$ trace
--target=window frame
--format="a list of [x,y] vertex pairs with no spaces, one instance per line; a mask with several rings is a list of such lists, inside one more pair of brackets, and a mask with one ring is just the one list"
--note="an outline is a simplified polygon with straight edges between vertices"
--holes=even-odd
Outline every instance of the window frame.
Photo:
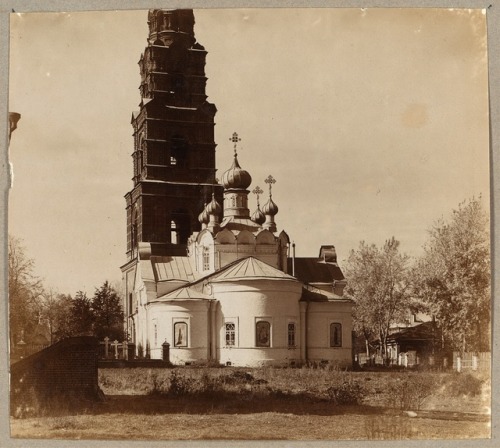
[[[287,324],[287,347],[289,348],[293,348],[297,347],[296,339],[297,337],[297,325],[295,321],[288,321]],[[291,332],[291,326],[293,326],[293,330]]]
[[[329,327],[329,344],[330,348],[339,348],[343,347],[343,334],[342,323],[338,322],[330,322]],[[335,334],[334,329],[338,329],[337,336],[337,338],[335,338]]]
[[[272,348],[272,325],[270,320],[265,318],[258,318],[255,323],[255,346],[259,348]],[[267,342],[259,342],[259,338],[262,340],[261,336],[263,331],[267,333]],[[267,331],[262,327],[267,327]]]
[[[236,347],[236,323],[233,321],[227,321],[224,323],[225,339],[225,346],[228,347]],[[232,343],[228,343],[228,338],[230,342],[231,340],[231,335],[232,337]],[[231,326],[232,324],[232,329],[228,328],[228,326]]]
[[[176,348],[188,348],[189,346],[189,326],[187,321],[183,320],[178,320],[173,322],[173,346]],[[185,329],[185,331],[184,335],[185,341],[178,342],[178,337],[183,334],[182,333],[178,333],[177,328],[179,328],[179,332],[182,327],[183,325]]]
[[207,246],[203,246],[202,253],[202,270],[205,271],[209,271],[210,269],[210,248]]

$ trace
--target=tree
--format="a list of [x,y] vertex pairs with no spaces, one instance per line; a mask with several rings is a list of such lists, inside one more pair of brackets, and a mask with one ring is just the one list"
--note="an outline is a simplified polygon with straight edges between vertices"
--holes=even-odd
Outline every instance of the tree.
[[348,281],[346,289],[346,295],[354,300],[353,321],[355,331],[364,335],[368,353],[368,342],[374,336],[380,339],[383,357],[387,359],[387,338],[391,325],[405,318],[410,305],[410,293],[408,271],[409,256],[399,253],[399,242],[393,237],[386,241],[382,248],[361,241],[358,250],[352,250],[345,266],[345,274]]
[[91,301],[84,292],[78,291],[72,301],[69,316],[69,332],[72,336],[89,335],[93,335],[93,328],[94,318]]
[[94,333],[100,340],[107,337],[113,340],[118,340],[122,341],[124,336],[123,327],[123,312],[120,297],[107,281],[98,289],[97,288],[92,301],[92,309],[94,317]]
[[71,335],[70,321],[72,300],[70,295],[57,294],[51,289],[43,292],[41,296],[41,316],[47,327],[49,338],[51,344]]
[[23,339],[29,339],[32,333],[35,329],[40,319],[40,306],[39,301],[42,291],[42,281],[34,275],[34,261],[26,256],[24,247],[19,239],[9,234],[8,239],[8,281],[9,303],[9,334],[11,350],[15,350],[16,344]]
[[481,204],[481,199],[472,198],[459,204],[458,208],[453,211],[450,221],[438,220],[429,231],[429,239],[424,248],[424,254],[418,261],[414,270],[415,292],[427,306],[441,328],[446,342],[455,350],[464,352],[468,350],[481,351],[489,349],[490,326],[490,284],[491,278],[489,236],[489,219]]

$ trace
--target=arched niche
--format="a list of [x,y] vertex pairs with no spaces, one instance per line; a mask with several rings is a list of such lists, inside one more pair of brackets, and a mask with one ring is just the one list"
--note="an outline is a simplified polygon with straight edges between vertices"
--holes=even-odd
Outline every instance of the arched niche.
[[209,245],[213,244],[214,240],[214,238],[211,232],[207,229],[202,229],[197,236],[196,241],[197,244]]
[[229,230],[228,229],[224,229],[216,235],[215,240],[217,243],[222,244],[235,244],[236,242],[236,238],[234,234]]
[[257,244],[268,245],[274,245],[276,242],[275,236],[269,230],[265,229],[260,231],[257,235],[256,240]]
[[255,238],[253,234],[250,231],[246,230],[242,230],[237,236],[237,240],[238,244],[254,244],[255,242]]

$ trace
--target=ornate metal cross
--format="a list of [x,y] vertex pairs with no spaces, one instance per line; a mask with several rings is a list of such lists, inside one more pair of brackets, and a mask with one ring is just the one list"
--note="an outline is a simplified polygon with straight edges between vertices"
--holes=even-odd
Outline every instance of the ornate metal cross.
[[271,176],[273,175],[269,175],[265,180],[265,184],[266,182],[269,186],[269,193],[271,197],[271,194],[272,184],[276,183],[276,180]]
[[234,143],[234,151],[236,154],[237,144],[240,140],[241,142],[241,138],[239,138],[239,136],[237,132],[234,132],[229,140],[230,141]]
[[263,190],[258,186],[256,186],[252,191],[253,194],[256,194],[257,198],[257,205],[259,205],[259,195],[263,193]]

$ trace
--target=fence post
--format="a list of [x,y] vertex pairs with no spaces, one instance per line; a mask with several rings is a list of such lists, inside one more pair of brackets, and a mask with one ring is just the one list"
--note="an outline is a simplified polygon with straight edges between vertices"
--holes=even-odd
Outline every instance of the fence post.
[[124,340],[122,344],[122,355],[124,360],[128,360],[128,344],[127,340]]
[[169,351],[170,345],[166,340],[162,345],[162,355],[163,361],[167,362],[168,363],[170,362],[169,357]]
[[106,336],[104,339],[105,350],[104,355],[105,359],[108,359],[109,353],[109,337]]
[[135,358],[135,345],[132,341],[132,343],[128,343],[127,347],[128,349],[128,359],[130,360]]
[[478,369],[478,357],[476,355],[472,355],[472,370],[475,371]]
[[114,346],[114,358],[117,359],[118,359],[118,340],[115,340],[112,345]]
[[461,365],[461,357],[459,356],[457,356],[456,361],[456,366],[457,372],[459,372],[460,374],[462,366]]

